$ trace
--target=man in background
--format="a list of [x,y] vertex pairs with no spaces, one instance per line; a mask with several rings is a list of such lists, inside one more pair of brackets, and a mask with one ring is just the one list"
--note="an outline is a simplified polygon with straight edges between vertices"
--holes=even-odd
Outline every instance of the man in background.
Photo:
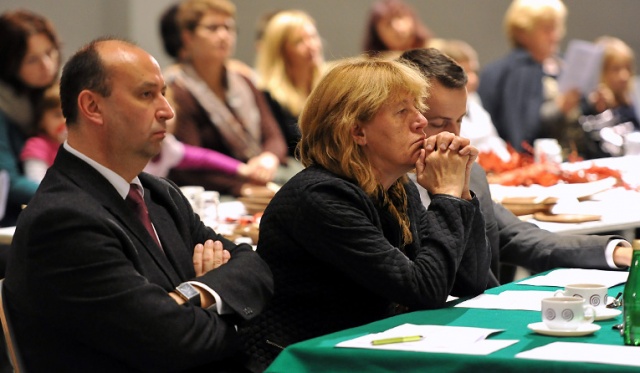
[[[594,268],[599,269],[621,269],[630,265],[632,250],[630,243],[617,236],[575,235],[559,235],[539,228],[533,224],[523,221],[505,208],[492,200],[486,175],[478,164],[474,164],[470,180],[471,188],[479,198],[485,221],[486,231],[492,250],[492,261],[491,268],[495,279],[494,284],[509,282],[512,278],[500,278],[500,265],[505,264],[520,266],[534,272],[538,272],[560,267]],[[422,114],[428,119],[428,124],[424,131],[427,137],[446,130],[459,136],[463,117],[467,114],[467,77],[465,71],[457,63],[436,48],[407,50],[400,56],[400,61],[417,67],[431,83],[430,94],[426,101],[428,111]],[[430,199],[425,189],[419,187],[423,204],[428,207]]]

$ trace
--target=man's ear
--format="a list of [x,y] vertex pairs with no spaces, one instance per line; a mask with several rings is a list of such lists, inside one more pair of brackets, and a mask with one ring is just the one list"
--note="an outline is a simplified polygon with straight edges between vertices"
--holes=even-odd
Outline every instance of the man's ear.
[[362,125],[359,123],[355,123],[351,128],[351,134],[355,142],[359,145],[363,146],[367,144],[366,136],[366,132]]
[[93,123],[102,124],[103,121],[100,104],[100,95],[88,90],[84,90],[79,93],[77,101],[79,114],[85,117]]

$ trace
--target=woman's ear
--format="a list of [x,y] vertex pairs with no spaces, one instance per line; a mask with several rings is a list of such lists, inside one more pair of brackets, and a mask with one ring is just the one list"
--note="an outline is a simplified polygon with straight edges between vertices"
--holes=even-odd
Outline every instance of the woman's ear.
[[87,90],[82,90],[78,96],[77,102],[78,108],[78,114],[86,118],[93,123],[102,124],[103,120],[100,104],[100,96],[94,92]]
[[351,134],[354,140],[357,144],[362,146],[367,144],[365,128],[359,123],[355,123],[351,128]]

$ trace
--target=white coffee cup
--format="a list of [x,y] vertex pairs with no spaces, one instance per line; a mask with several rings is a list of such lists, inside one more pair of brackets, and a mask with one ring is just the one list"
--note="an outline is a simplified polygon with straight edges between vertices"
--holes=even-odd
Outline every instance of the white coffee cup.
[[183,186],[179,188],[190,203],[195,213],[202,215],[204,207],[204,202],[202,196],[203,192],[205,191],[204,187],[200,186],[188,186]]
[[541,308],[542,320],[549,329],[562,330],[576,330],[582,325],[591,323],[595,320],[596,311],[594,307],[586,304],[584,299],[576,297],[551,297],[542,299],[542,306]]
[[560,164],[563,160],[562,155],[562,150],[558,142],[558,140],[550,138],[540,138],[534,140],[534,159],[536,163],[545,162]]
[[205,191],[201,194],[203,210],[203,214],[206,215],[207,220],[217,221],[219,218],[219,212],[220,196],[219,192],[215,191]]
[[580,283],[578,284],[572,284],[566,285],[564,290],[559,290],[554,293],[554,296],[577,297],[585,299],[587,304],[597,308],[604,307],[606,306],[608,298],[608,287],[601,284],[596,284]]

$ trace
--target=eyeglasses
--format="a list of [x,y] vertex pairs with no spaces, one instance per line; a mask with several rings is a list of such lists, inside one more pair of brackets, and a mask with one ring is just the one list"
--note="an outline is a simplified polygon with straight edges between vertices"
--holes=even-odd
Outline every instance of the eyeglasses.
[[237,30],[236,25],[232,23],[227,23],[223,24],[201,24],[197,25],[197,27],[201,27],[206,29],[210,32],[212,33],[216,33],[219,29],[223,29],[230,33],[235,33]]

